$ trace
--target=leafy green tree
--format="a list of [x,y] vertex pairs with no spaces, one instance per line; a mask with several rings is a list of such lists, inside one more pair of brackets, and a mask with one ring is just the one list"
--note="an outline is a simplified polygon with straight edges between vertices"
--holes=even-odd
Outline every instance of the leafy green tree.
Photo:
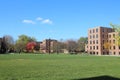
[[30,37],[26,35],[20,35],[17,41],[16,40],[15,48],[17,52],[21,52],[22,50],[22,52],[26,50],[26,46],[28,42],[32,42],[33,40],[33,42],[37,40],[36,39],[32,37]]
[[81,38],[77,41],[78,45],[78,49],[76,50],[81,51],[85,51],[85,45],[87,42],[88,38],[86,37],[79,37]]

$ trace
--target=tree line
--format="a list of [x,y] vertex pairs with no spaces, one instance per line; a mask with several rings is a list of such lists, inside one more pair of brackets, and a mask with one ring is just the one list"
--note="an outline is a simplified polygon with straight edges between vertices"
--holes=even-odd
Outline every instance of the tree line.
[[[20,35],[16,41],[14,41],[13,37],[9,35],[6,35],[1,38],[0,39],[0,53],[9,53],[14,52],[18,53],[22,52],[26,52],[30,51],[33,52],[34,50],[39,51],[40,47],[41,46],[37,44],[37,42],[36,38],[25,35]],[[60,50],[64,50],[64,49],[71,53],[76,52],[84,52],[85,50],[85,46],[87,43],[87,39],[88,41],[87,37],[81,37],[77,40],[69,39],[65,41],[59,40],[61,41],[59,41],[51,47],[52,51],[53,49],[55,53],[59,53],[63,51]],[[116,30],[114,31],[117,32],[118,35],[117,35],[114,37],[116,41],[116,45],[119,45],[120,47],[120,25],[112,24],[111,22],[110,26],[114,29],[112,30]],[[105,43],[104,45],[106,49],[108,49],[110,45],[110,43]]]
[[[35,51],[39,51],[40,47],[40,45],[36,44],[37,42],[36,38],[25,35],[20,35],[16,41],[14,41],[13,37],[9,35],[6,35],[2,37],[0,41],[0,53],[9,53],[14,52],[18,53],[31,51],[31,52]],[[72,53],[75,52],[84,52],[85,50],[85,45],[87,42],[87,37],[79,37],[81,38],[77,40],[69,39],[65,41],[57,41],[57,43],[52,46],[51,49],[54,50],[55,53],[59,53],[63,51],[60,51],[66,49],[67,51]]]
[[85,46],[87,43],[87,37],[79,37],[81,38],[77,40],[69,39],[65,41],[59,41],[55,44],[54,45],[53,47],[52,47],[55,52],[58,53],[65,52],[66,50],[66,54],[68,52],[72,54],[76,53],[85,52]]

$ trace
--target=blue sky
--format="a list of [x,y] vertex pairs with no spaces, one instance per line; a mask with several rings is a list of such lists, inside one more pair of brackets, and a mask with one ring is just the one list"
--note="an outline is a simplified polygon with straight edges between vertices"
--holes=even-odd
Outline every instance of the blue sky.
[[109,24],[111,22],[115,24],[120,24],[120,0],[0,0],[0,37],[4,36],[5,35],[12,35],[15,40],[19,37],[17,36],[24,34],[29,36],[34,37],[39,41],[41,41],[48,38],[51,38],[59,40],[62,39],[64,40],[69,39],[78,39],[83,36],[83,37],[87,37],[87,32],[89,28],[92,28],[97,26],[101,26],[110,27]]

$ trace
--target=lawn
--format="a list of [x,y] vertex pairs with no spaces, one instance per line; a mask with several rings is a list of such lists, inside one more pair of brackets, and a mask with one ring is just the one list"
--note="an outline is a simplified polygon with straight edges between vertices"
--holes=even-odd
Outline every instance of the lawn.
[[113,77],[120,78],[120,57],[110,56],[96,56],[78,55],[74,55],[52,54],[51,55],[47,54],[7,54],[5,55],[1,54],[0,57],[0,80],[79,80],[82,78],[86,78],[102,76],[109,76]]

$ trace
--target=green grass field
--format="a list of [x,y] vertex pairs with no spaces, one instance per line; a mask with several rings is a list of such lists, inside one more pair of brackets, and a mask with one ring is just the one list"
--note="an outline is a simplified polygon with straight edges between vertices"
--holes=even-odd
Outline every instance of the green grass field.
[[85,78],[93,77],[102,76],[106,75],[109,76],[120,78],[120,57],[108,56],[94,56],[70,55],[65,55],[61,54],[57,55],[57,54],[52,55],[46,54],[8,54],[4,55],[0,55],[0,80],[71,80]]

